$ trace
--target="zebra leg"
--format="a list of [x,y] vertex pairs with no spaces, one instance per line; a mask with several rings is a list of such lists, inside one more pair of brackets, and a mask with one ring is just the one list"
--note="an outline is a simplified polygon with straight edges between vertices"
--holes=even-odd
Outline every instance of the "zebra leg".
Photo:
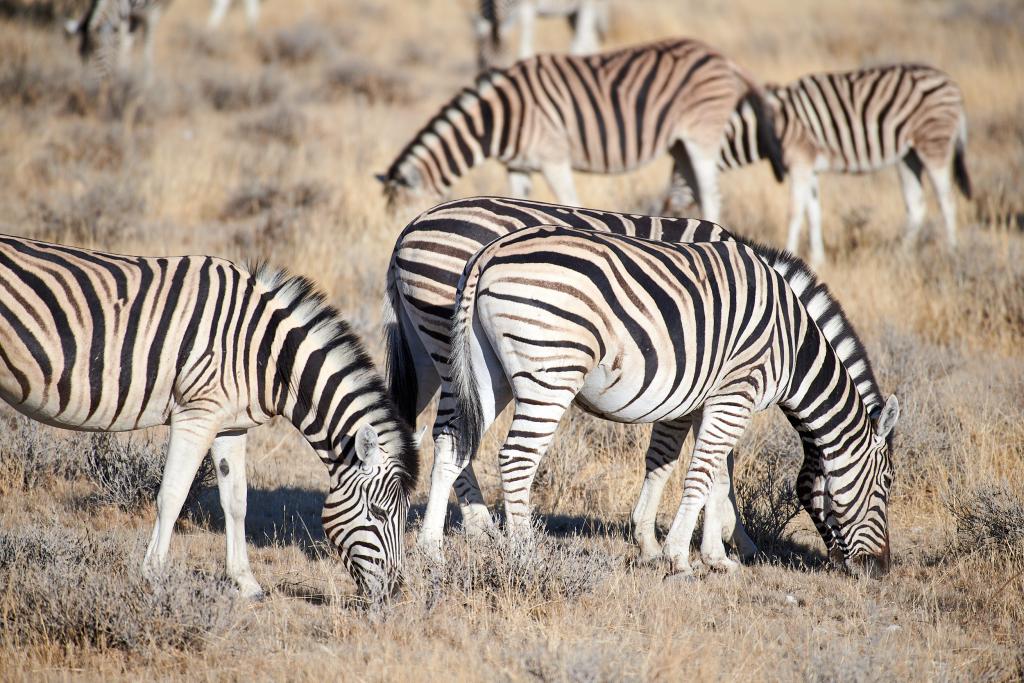
[[186,415],[172,417],[167,458],[159,492],[157,496],[157,517],[143,564],[143,574],[151,578],[165,566],[172,531],[192,482],[203,458],[209,450],[217,432],[217,425],[207,412],[200,416],[191,419]]
[[639,497],[632,514],[633,535],[640,547],[639,563],[649,563],[663,558],[662,548],[657,540],[655,529],[657,511],[665,485],[675,468],[683,445],[690,429],[691,422],[689,418],[676,421],[655,423],[652,429],[649,445],[645,459],[645,476]]
[[[726,404],[705,406],[695,442],[694,450],[685,482],[681,504],[665,542],[664,553],[671,563],[670,573],[686,577],[694,576],[689,560],[690,544],[699,513],[709,499],[716,476],[723,466],[730,451],[749,421],[751,413],[749,404],[738,405],[733,402]],[[702,553],[712,567],[719,565],[725,554],[720,533],[705,534],[702,544]],[[712,512],[714,524],[720,524],[716,514]],[[731,396],[732,401],[739,397]]]
[[903,158],[897,167],[903,196],[907,213],[907,221],[903,244],[908,247],[916,242],[926,214],[926,206],[922,181],[923,164],[915,151],[911,150]]
[[210,29],[216,29],[221,25],[225,17],[230,4],[231,0],[213,0],[212,8],[207,21],[207,27]]
[[936,194],[944,221],[946,232],[947,243],[950,249],[957,247],[956,208],[952,184],[952,162],[948,160],[941,164],[927,166],[928,174]]
[[[725,467],[720,470],[714,491],[718,511],[718,516],[721,523],[721,536],[722,540],[731,544],[744,562],[751,560],[759,552],[756,544],[751,540],[739,518],[739,513],[735,495],[733,469],[734,471],[734,451],[730,451],[725,462]],[[709,528],[705,517],[705,534],[715,532],[714,528]]]
[[809,177],[807,172],[801,172],[791,169],[791,179],[790,183],[791,199],[787,241],[786,250],[795,255],[799,253],[800,241],[804,217],[809,201],[810,190],[809,183]]
[[683,216],[692,211],[694,205],[700,204],[700,196],[698,190],[698,184],[686,145],[682,140],[677,140],[671,145],[670,152],[673,159],[673,169],[668,190],[662,208],[662,214],[670,216]]
[[431,473],[431,479],[426,510],[416,545],[425,553],[439,562],[443,559],[441,552],[444,522],[449,494],[456,480],[462,472],[464,464],[457,461],[454,440],[446,424],[434,437],[434,461]]
[[588,54],[598,51],[599,47],[598,32],[598,17],[595,5],[596,0],[582,0],[575,14],[574,36],[570,48],[570,53],[579,55]]
[[558,203],[569,206],[579,206],[579,203],[573,180],[571,163],[567,160],[563,162],[544,164],[541,169],[543,176],[557,199]]
[[246,0],[245,4],[246,16],[249,28],[255,28],[259,20],[260,14],[260,0]]
[[696,185],[700,200],[702,218],[717,223],[720,219],[720,194],[718,186],[718,148],[714,149],[710,153],[695,146],[689,149],[696,181]]
[[245,518],[247,506],[247,492],[245,462],[247,436],[244,430],[219,433],[211,447],[211,455],[217,475],[221,506],[224,512],[227,553],[226,565],[228,574],[238,586],[242,596],[248,598],[259,598],[263,591],[252,574],[248,559],[245,532]]
[[158,3],[149,9],[146,17],[145,26],[144,61],[144,82],[147,86],[151,84],[154,72],[155,58],[155,39],[156,31],[162,16],[162,8]]
[[519,4],[520,42],[517,59],[521,60],[533,56],[534,52],[534,30],[536,18],[536,8],[534,0],[522,0]]
[[463,519],[463,528],[468,537],[475,538],[492,535],[496,528],[494,522],[483,498],[482,493],[473,468],[472,461],[470,461],[455,480],[454,487],[456,499],[460,507]]
[[517,199],[523,199],[528,198],[532,190],[532,183],[529,171],[518,169],[508,168],[509,192],[509,197]]
[[822,214],[821,210],[818,179],[816,174],[811,174],[808,184],[807,211],[810,235],[810,263],[812,267],[816,268],[822,265],[825,260],[822,231]]
[[546,400],[527,403],[519,400],[522,396],[517,396],[513,420],[499,455],[499,461],[506,514],[506,531],[513,536],[530,536],[532,532],[530,500],[530,490],[540,463],[550,445],[561,418],[568,406]]

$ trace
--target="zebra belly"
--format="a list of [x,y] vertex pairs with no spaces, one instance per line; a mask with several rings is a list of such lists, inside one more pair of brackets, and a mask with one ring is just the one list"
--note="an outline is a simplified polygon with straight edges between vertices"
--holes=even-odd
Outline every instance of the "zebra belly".
[[707,392],[694,393],[681,386],[673,390],[659,381],[643,387],[644,370],[616,369],[603,363],[588,374],[583,387],[576,397],[576,402],[583,410],[601,418],[624,423],[645,423],[674,420],[689,414],[702,405],[707,396]]

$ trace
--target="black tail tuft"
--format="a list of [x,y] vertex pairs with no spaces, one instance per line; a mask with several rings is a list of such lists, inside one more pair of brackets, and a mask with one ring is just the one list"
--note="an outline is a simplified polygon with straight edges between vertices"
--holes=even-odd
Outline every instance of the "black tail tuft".
[[745,98],[753,109],[757,124],[757,132],[758,146],[762,157],[767,157],[771,164],[774,176],[778,182],[782,182],[786,176],[787,170],[783,157],[782,147],[775,128],[774,114],[761,93],[752,89]]
[[388,296],[393,315],[385,323],[384,331],[386,355],[385,363],[389,394],[401,419],[411,426],[415,428],[417,417],[418,382],[415,364],[409,344],[405,336],[400,317],[399,303],[395,292],[389,291]]
[[954,178],[957,186],[967,199],[972,199],[972,190],[970,178],[966,167],[965,158],[965,151],[963,142],[958,140],[955,147],[953,161]]

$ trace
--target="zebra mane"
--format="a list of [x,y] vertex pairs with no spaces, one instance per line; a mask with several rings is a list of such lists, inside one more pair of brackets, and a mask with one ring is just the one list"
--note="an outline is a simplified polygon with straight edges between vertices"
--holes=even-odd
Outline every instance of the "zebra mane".
[[737,238],[751,248],[787,281],[849,373],[869,414],[873,418],[877,416],[885,404],[865,348],[843,309],[824,283],[820,281],[803,260],[787,251],[748,240]]
[[[325,295],[309,278],[290,274],[286,270],[269,266],[266,262],[260,261],[248,265],[247,269],[256,282],[266,288],[271,297],[280,302],[304,325],[308,325],[308,337],[317,337],[325,354],[341,350],[346,354],[346,365],[367,371],[365,382],[367,390],[385,407],[389,420],[395,423],[401,441],[397,456],[399,476],[406,494],[410,494],[418,478],[419,466],[418,450],[406,425],[399,419],[384,383],[359,338],[335,307],[329,304]],[[307,411],[315,407],[310,404],[311,397],[301,395],[288,376],[280,378]],[[295,357],[302,342],[287,338],[278,356]]]

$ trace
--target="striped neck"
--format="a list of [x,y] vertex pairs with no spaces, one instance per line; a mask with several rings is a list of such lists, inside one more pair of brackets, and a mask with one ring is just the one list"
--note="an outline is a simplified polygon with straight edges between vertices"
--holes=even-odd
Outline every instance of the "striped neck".
[[491,157],[502,157],[510,144],[508,110],[513,101],[517,106],[523,96],[502,71],[492,70],[480,75],[474,87],[465,89],[441,109],[403,150],[389,168],[384,181],[396,189],[427,191],[443,197],[452,185],[471,168]]
[[382,381],[357,336],[307,280],[261,269],[255,277],[268,290],[261,300],[266,301],[266,334],[257,354],[259,373],[259,391],[266,414],[284,416],[301,432],[328,468],[333,478],[340,468],[356,464],[355,435],[362,426],[371,425],[377,433],[382,453],[410,486],[417,476],[417,457],[408,428],[397,418]]

